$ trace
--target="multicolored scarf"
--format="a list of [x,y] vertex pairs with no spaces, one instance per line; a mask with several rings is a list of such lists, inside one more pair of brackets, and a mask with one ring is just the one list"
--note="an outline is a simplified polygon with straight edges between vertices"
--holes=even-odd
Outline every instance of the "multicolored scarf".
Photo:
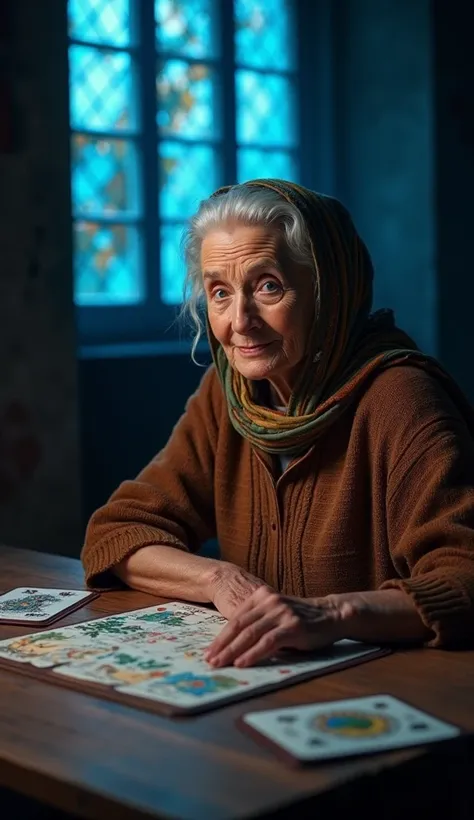
[[[272,189],[296,207],[303,217],[308,228],[316,277],[319,308],[308,341],[308,353],[304,360],[285,414],[258,403],[256,383],[250,382],[233,368],[208,326],[208,334],[215,364],[225,391],[231,421],[235,429],[256,447],[269,453],[292,456],[305,451],[358,399],[374,376],[383,368],[404,363],[420,366],[433,372],[447,384],[448,390],[465,412],[472,416],[469,405],[460,390],[434,359],[421,353],[411,338],[395,326],[392,310],[383,310],[371,315],[372,299],[373,269],[367,248],[359,236],[348,212],[337,199],[313,192],[294,183],[275,179],[257,179],[244,184]],[[217,190],[213,196],[224,195],[232,186]]]

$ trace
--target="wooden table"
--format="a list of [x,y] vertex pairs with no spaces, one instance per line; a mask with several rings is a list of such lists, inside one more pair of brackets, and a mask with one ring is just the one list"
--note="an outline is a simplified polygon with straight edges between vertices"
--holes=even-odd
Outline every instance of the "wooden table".
[[[331,817],[353,816],[354,806],[362,807],[364,817],[430,817],[437,817],[436,808],[448,819],[474,817],[473,761],[469,738],[454,742],[446,749],[417,749],[322,765],[304,770],[290,770],[237,729],[234,722],[245,710],[377,693],[390,693],[474,732],[474,652],[447,652],[432,650],[407,650],[340,672],[191,718],[168,719],[0,669],[0,785],[80,817],[124,819],[139,818],[223,818],[282,817],[315,818],[318,811],[331,811]],[[0,547],[0,589],[29,585],[67,587],[84,586],[80,561],[51,555]],[[72,623],[154,604],[158,599],[132,590],[105,594],[66,618],[63,623]],[[23,634],[32,628],[0,627],[0,638]]]

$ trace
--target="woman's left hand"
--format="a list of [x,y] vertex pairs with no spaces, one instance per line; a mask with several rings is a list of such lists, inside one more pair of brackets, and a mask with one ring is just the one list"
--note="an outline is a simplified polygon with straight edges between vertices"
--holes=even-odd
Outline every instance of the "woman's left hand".
[[204,659],[214,667],[230,666],[247,667],[274,656],[282,649],[293,649],[308,651],[323,648],[342,638],[342,621],[339,610],[330,598],[323,598],[316,601],[284,596],[275,592],[266,586],[261,586],[238,609],[205,653]]

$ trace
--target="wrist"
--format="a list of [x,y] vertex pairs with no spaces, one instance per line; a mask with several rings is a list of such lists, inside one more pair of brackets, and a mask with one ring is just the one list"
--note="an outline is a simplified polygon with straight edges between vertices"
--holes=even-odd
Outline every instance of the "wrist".
[[369,608],[363,598],[359,593],[348,593],[333,595],[334,605],[338,613],[340,633],[341,633],[341,639],[361,640],[361,632],[363,632],[363,625],[367,618],[370,618]]
[[342,638],[371,643],[424,642],[433,634],[424,624],[410,596],[398,589],[388,589],[335,595],[331,596],[332,603],[338,614],[338,626]]
[[352,637],[352,633],[358,630],[356,625],[359,615],[354,595],[341,594],[339,595],[330,595],[320,598],[314,598],[310,599],[311,603],[316,607],[324,611],[328,618],[332,620],[334,633],[334,640],[337,641]]
[[204,591],[210,602],[214,603],[216,593],[222,586],[234,568],[232,564],[216,559],[206,559],[208,563],[201,577],[201,583]]

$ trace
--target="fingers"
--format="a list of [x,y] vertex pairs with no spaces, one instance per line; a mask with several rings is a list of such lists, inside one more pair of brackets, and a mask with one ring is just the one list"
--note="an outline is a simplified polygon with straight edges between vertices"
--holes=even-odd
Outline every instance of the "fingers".
[[259,597],[256,602],[255,599],[258,591],[252,594],[241,606],[237,608],[235,613],[212,643],[204,655],[205,659],[209,661],[222,651],[226,647],[241,633],[243,629],[253,623],[256,618],[258,618],[258,614],[255,610],[256,603],[258,603]]
[[216,667],[231,665],[246,666],[269,657],[284,645],[283,641],[289,641],[294,646],[299,642],[297,634],[301,621],[280,595],[267,590],[265,592],[258,590],[229,622],[212,644],[204,657],[211,664]]
[[273,657],[278,651],[292,642],[296,627],[291,627],[283,628],[278,626],[263,633],[259,640],[252,646],[248,650],[237,656],[234,662],[234,666],[242,668],[252,666],[263,660]]
[[238,609],[205,653],[204,658],[214,667],[235,665],[241,667],[249,666],[271,657],[284,648],[303,650],[320,649],[333,643],[341,637],[336,610],[331,606],[316,605],[301,599],[282,596],[267,587],[262,587],[254,592]]
[[234,637],[230,634],[227,643],[214,651],[206,660],[214,666],[224,666],[233,664],[238,665],[237,661],[250,649],[261,642],[261,640],[265,635],[270,633],[275,627],[274,618],[267,616],[263,616],[257,611],[253,610],[249,615],[252,619],[248,618]]

